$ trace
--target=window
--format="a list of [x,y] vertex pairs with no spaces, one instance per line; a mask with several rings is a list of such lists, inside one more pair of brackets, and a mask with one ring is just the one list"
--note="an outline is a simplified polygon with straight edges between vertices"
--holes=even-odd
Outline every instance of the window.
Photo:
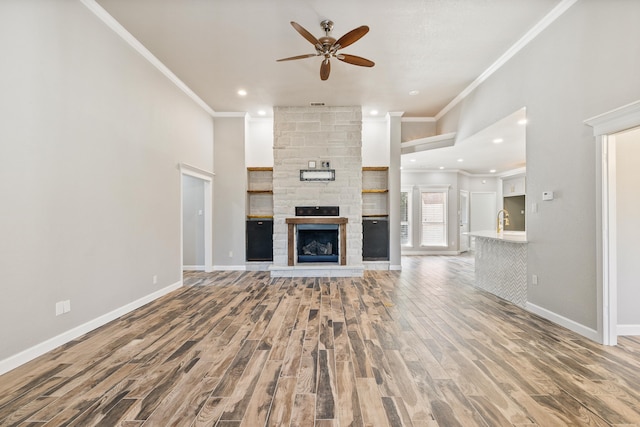
[[421,246],[447,246],[447,203],[448,189],[426,189],[421,191],[421,221],[422,225],[421,236]]
[[400,217],[401,221],[400,226],[401,246],[412,246],[411,235],[411,203],[412,189],[403,189],[400,194],[401,203],[400,208]]

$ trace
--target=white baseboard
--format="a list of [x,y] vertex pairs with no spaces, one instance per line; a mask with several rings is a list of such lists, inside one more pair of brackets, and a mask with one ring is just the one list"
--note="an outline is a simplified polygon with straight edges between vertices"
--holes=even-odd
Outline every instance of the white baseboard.
[[458,255],[461,253],[458,251],[431,251],[433,250],[417,251],[418,250],[406,251],[404,249],[401,253],[402,256],[410,256],[421,255],[425,256],[434,255]]
[[244,265],[214,265],[212,270],[219,271],[246,271],[246,266]]
[[205,271],[205,266],[203,265],[184,265],[183,267],[183,271]]
[[400,271],[402,270],[402,266],[400,265],[390,265],[389,268],[389,270],[396,271]]
[[581,335],[596,342],[601,343],[601,339],[597,331],[551,311],[531,303],[527,301],[525,308],[529,311],[555,323]]
[[627,324],[625,325],[617,325],[617,335],[620,336],[640,336],[640,325]]
[[182,279],[180,281],[143,297],[67,331],[5,359],[0,361],[0,375],[7,372],[36,358],[89,332],[95,329],[169,293],[181,287],[182,285]]

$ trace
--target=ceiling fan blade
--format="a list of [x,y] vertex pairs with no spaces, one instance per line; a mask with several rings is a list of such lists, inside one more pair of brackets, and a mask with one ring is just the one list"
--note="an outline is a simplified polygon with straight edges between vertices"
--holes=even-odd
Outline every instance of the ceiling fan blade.
[[324,59],[321,65],[320,72],[320,76],[323,81],[328,79],[329,78],[330,70],[330,62],[328,58]]
[[321,44],[318,39],[309,32],[299,24],[291,20],[291,24],[298,33],[300,34],[307,40],[315,46],[321,46]]
[[336,54],[337,59],[350,64],[367,67],[372,67],[376,64],[374,62],[364,58],[358,56],[346,54]]
[[293,60],[309,58],[318,56],[318,54],[304,54],[306,55],[301,55],[290,57],[279,59],[278,58],[277,62]]
[[369,26],[361,26],[347,33],[338,39],[334,44],[334,46],[339,46],[339,48],[343,48],[349,46],[357,41],[366,34],[369,30]]

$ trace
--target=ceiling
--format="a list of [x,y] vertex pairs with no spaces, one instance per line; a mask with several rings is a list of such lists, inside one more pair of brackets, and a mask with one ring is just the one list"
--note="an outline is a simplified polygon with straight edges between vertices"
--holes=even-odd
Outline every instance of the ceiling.
[[[216,112],[246,112],[256,118],[261,110],[270,117],[273,106],[301,106],[316,102],[332,105],[362,105],[365,118],[375,109],[380,116],[390,112],[404,112],[403,117],[434,117],[562,1],[554,0],[357,0],[94,0],[101,6],[207,104]],[[361,25],[369,25],[369,33],[340,52],[364,57],[375,62],[374,68],[359,67],[332,59],[330,79],[321,82],[319,74],[321,57],[276,63],[276,59],[315,52],[313,45],[294,30],[289,21],[296,21],[316,37],[324,35],[319,22],[330,18],[335,23],[332,35],[336,38]],[[239,89],[247,90],[247,96],[238,96]]]
[[522,108],[466,139],[457,142],[452,146],[402,155],[401,163],[403,170],[431,171],[435,170],[448,172],[461,170],[476,175],[498,175],[518,170],[526,166],[526,109]]

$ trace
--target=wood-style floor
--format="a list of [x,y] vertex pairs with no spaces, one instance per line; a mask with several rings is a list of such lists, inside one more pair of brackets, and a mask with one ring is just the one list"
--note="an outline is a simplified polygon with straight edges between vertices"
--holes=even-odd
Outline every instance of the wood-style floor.
[[94,426],[336,426],[621,426],[640,425],[640,339],[623,338],[615,349],[601,346],[473,287],[473,260],[468,257],[406,257],[401,272],[366,272],[364,279],[271,279],[268,273],[244,272],[189,273],[184,277],[187,286],[0,377],[0,426]]

